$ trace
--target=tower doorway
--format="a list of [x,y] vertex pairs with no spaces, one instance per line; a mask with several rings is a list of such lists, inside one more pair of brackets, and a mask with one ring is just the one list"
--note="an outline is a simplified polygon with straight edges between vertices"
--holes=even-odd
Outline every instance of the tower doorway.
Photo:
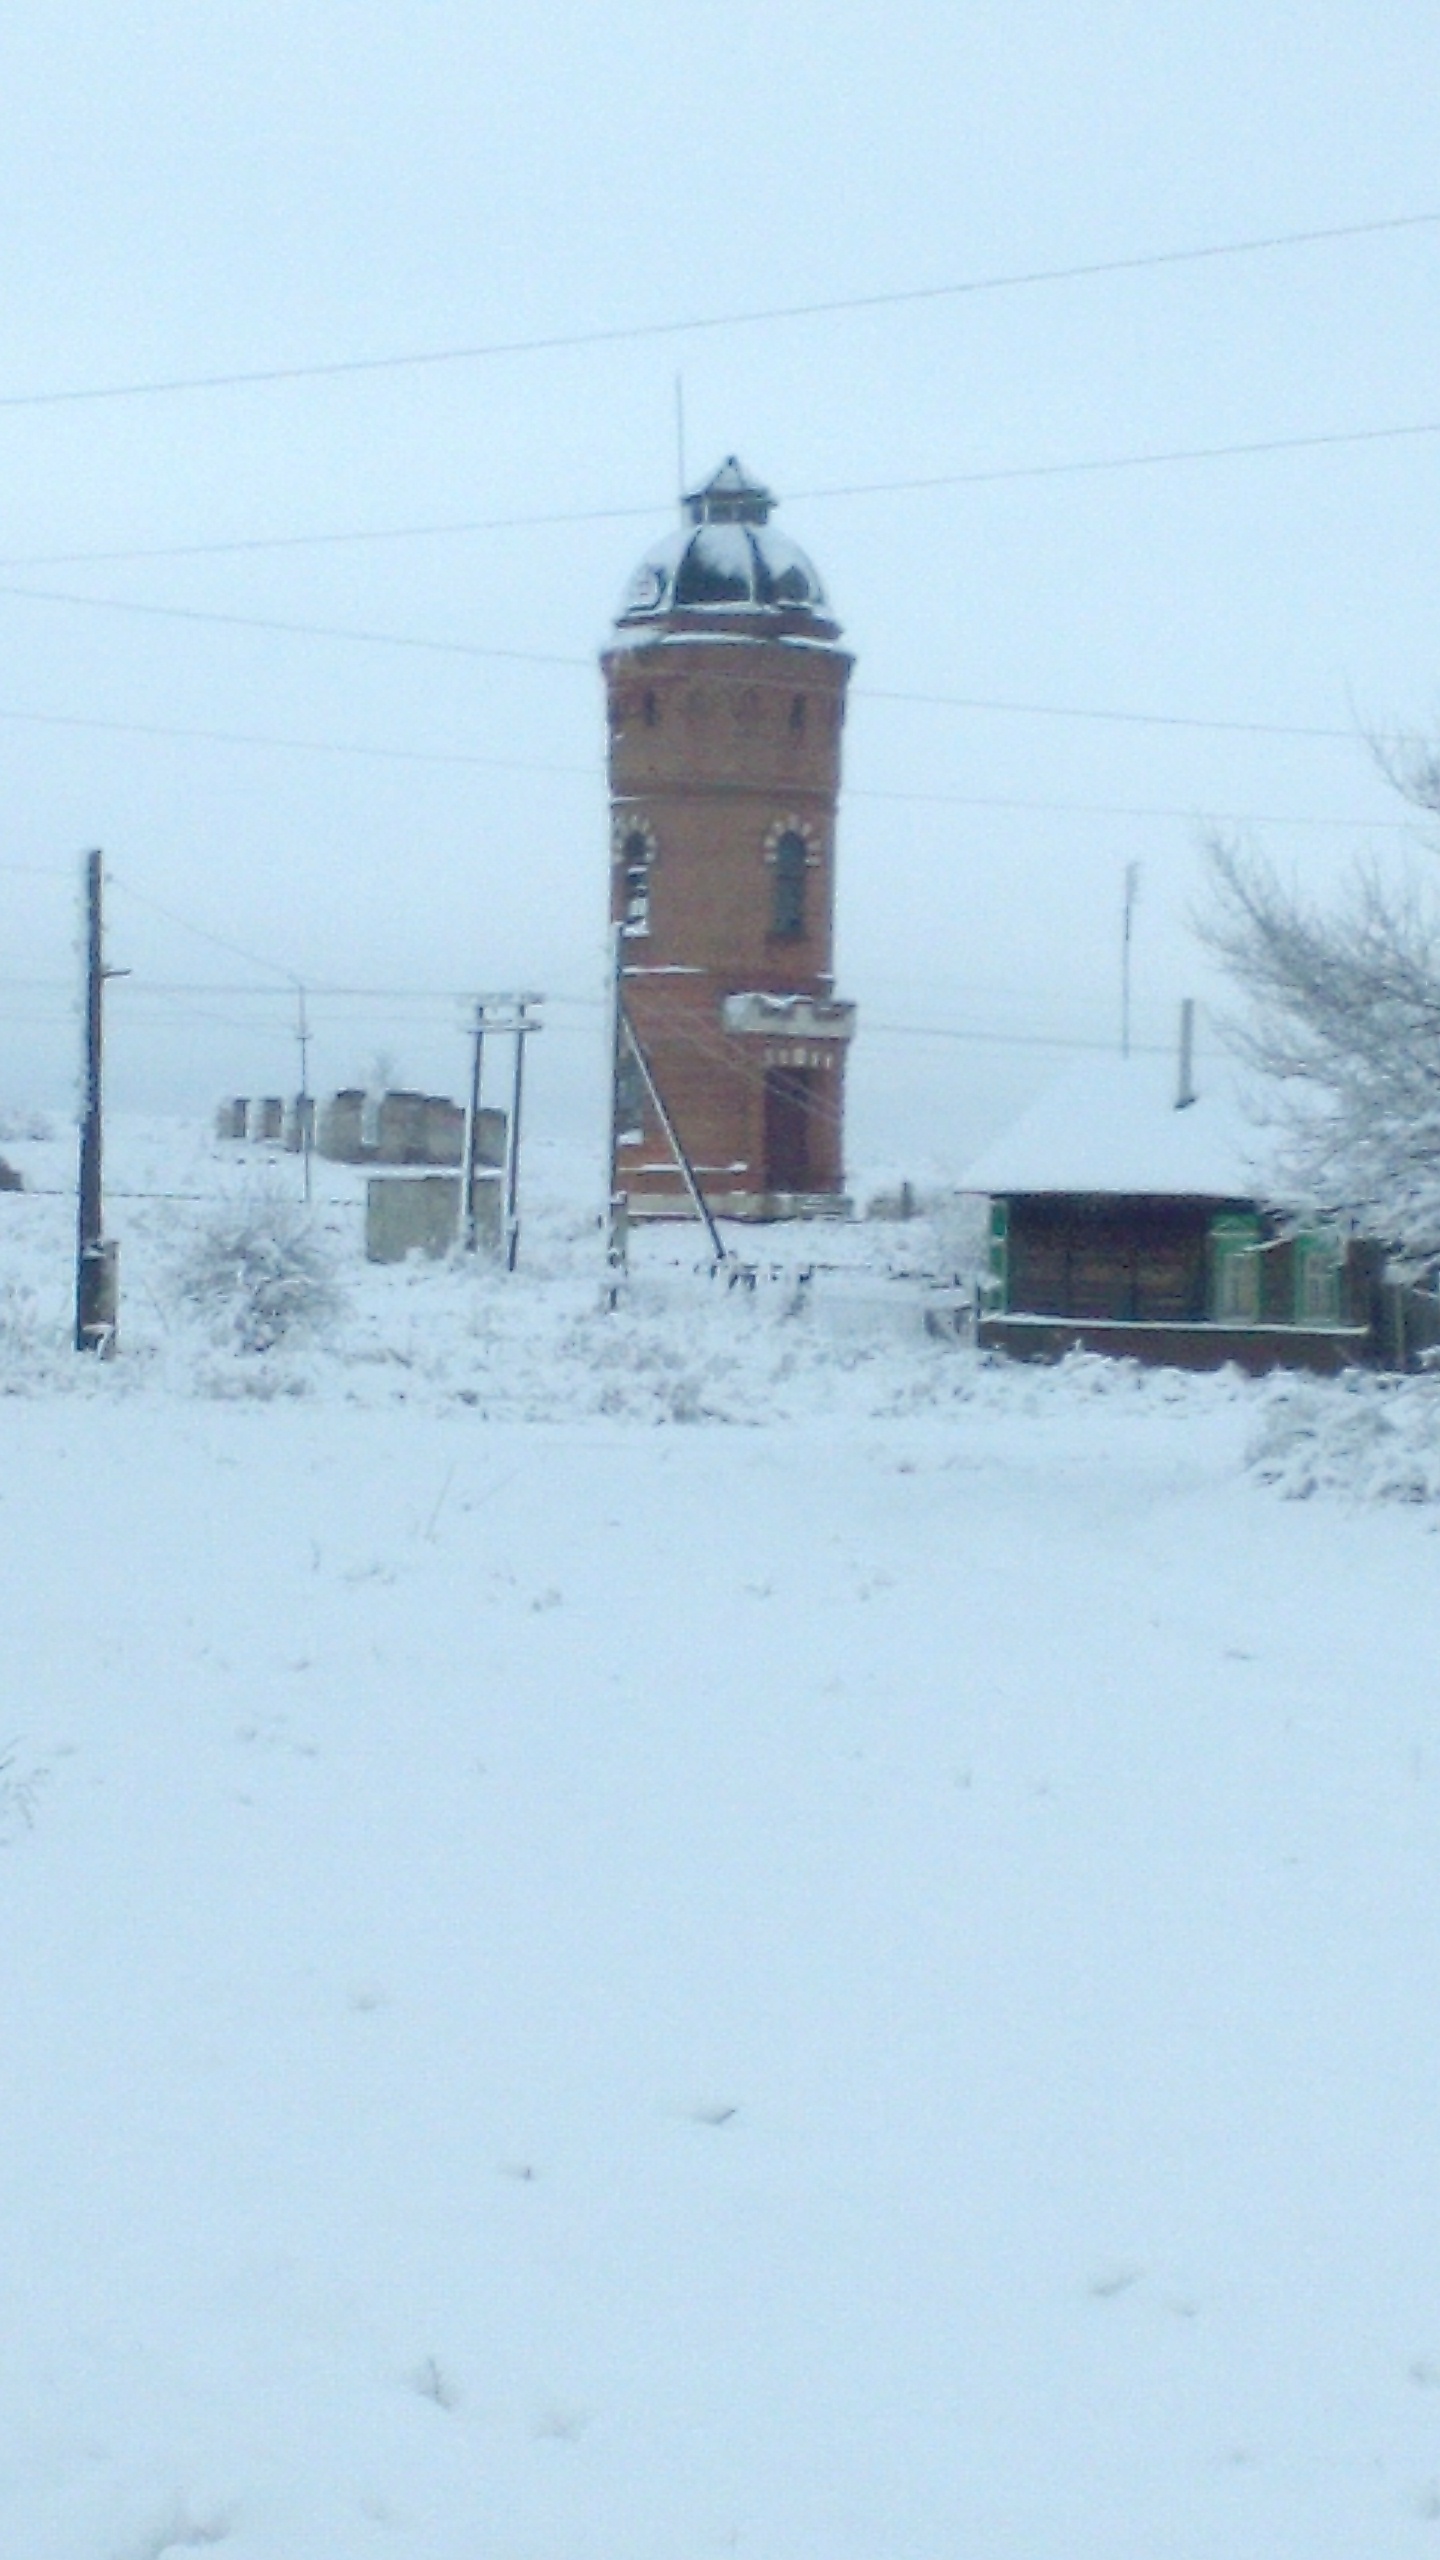
[[818,1080],[813,1071],[793,1069],[769,1069],[764,1080],[765,1189],[772,1193],[805,1193],[813,1189],[812,1160],[812,1122]]

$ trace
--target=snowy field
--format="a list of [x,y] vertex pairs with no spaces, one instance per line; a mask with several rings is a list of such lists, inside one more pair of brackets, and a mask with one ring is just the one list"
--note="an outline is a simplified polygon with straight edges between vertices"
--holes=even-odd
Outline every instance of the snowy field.
[[[180,1194],[254,1181],[239,1153],[134,1128],[111,1151],[125,1349],[108,1365],[67,1351],[70,1145],[5,1144],[34,1189],[0,1199],[3,2046],[0,2553],[15,2560],[150,2560],[207,2546],[256,2560],[1383,2560],[1440,2549],[1440,1582],[1430,1386],[1278,1389],[1079,1363],[1008,1371],[925,1329],[926,1286],[960,1251],[928,1221],[763,1241],[753,1291],[700,1279],[690,1238],[643,1237],[631,1290],[612,1312],[573,1168],[538,1166],[521,1271],[363,1268],[353,1178],[325,1177],[349,1305],[315,1344],[257,1358],[186,1318],[169,1275],[202,1208]],[[801,1249],[837,1266],[798,1281]]]

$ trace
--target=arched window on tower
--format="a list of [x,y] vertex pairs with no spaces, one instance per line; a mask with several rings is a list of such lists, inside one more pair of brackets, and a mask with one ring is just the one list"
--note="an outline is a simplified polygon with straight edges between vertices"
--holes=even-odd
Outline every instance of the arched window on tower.
[[622,877],[621,922],[626,936],[642,936],[648,934],[650,927],[651,876],[654,852],[653,840],[643,828],[635,827],[626,834],[622,847]]
[[772,861],[771,912],[770,934],[772,939],[799,940],[804,938],[806,930],[806,894],[808,853],[804,838],[793,828],[783,832],[775,843]]

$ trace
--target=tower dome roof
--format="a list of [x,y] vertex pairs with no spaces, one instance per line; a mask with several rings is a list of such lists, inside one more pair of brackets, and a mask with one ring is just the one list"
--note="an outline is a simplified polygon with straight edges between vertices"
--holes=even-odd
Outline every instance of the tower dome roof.
[[768,631],[780,619],[785,629],[828,641],[838,632],[822,582],[806,552],[768,523],[776,499],[731,455],[705,483],[685,496],[683,525],[647,551],[627,587],[616,621],[622,632],[678,616],[687,624],[692,615],[730,626],[734,617],[743,626],[755,616]]

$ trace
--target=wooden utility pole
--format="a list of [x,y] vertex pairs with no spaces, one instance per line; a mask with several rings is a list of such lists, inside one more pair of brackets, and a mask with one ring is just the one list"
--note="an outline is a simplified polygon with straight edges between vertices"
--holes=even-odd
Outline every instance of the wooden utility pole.
[[86,856],[84,879],[85,927],[85,977],[83,1098],[80,1133],[74,1347],[108,1356],[114,1347],[118,1309],[117,1249],[103,1240],[103,991],[106,974],[103,953],[103,866],[99,850]]

